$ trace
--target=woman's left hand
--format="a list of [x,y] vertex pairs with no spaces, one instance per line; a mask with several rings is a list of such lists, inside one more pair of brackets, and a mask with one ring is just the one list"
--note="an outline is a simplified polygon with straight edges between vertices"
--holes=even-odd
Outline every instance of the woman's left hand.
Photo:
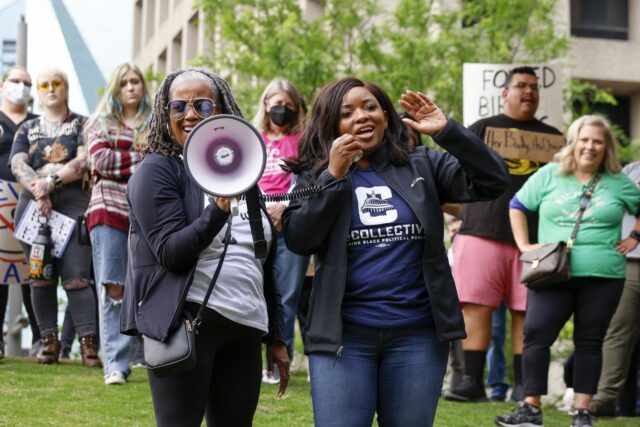
[[275,341],[267,344],[267,367],[268,373],[275,363],[279,371],[279,376],[280,380],[278,392],[279,397],[283,396],[287,388],[290,377],[290,363],[286,346],[281,341]]
[[624,255],[626,255],[630,252],[636,249],[638,242],[637,240],[631,237],[626,238],[618,241],[616,246],[616,250],[620,253]]
[[399,103],[415,120],[406,118],[402,121],[418,132],[431,136],[438,134],[446,125],[447,118],[440,108],[427,96],[420,92],[415,92],[408,90],[401,97]]

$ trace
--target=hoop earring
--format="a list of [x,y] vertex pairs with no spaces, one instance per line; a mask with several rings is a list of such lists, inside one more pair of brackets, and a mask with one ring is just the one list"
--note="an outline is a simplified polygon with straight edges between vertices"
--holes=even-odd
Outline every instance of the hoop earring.
[[170,139],[173,141],[174,139],[169,123],[166,123],[166,131]]

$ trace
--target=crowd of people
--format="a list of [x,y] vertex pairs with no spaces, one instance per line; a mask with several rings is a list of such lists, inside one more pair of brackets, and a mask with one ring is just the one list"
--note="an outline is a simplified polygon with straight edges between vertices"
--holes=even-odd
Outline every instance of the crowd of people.
[[[265,144],[265,172],[245,195],[223,197],[207,194],[190,174],[182,156],[191,131],[206,119],[222,114],[245,118],[227,82],[210,71],[191,67],[166,75],[153,98],[139,68],[125,63],[114,69],[96,111],[88,118],[69,110],[69,82],[64,70],[45,68],[33,83],[25,69],[13,68],[2,77],[0,113],[0,190],[17,195],[14,204],[0,213],[17,224],[33,204],[41,219],[55,211],[78,221],[62,254],[53,260],[53,277],[29,279],[28,263],[17,263],[24,303],[32,329],[38,363],[58,364],[62,347],[58,332],[58,284],[67,295],[70,320],[79,339],[82,364],[103,369],[105,385],[126,384],[133,362],[133,347],[147,339],[165,341],[184,317],[197,318],[196,363],[190,370],[169,374],[147,371],[157,425],[251,425],[263,382],[278,384],[278,395],[284,395],[290,378],[296,316],[309,263],[314,267],[302,333],[309,366],[314,423],[319,426],[369,426],[376,418],[381,425],[414,426],[433,425],[449,359],[452,380],[443,397],[460,402],[487,402],[486,385],[491,386],[491,400],[505,400],[508,388],[504,354],[506,309],[510,310],[513,377],[510,399],[518,404],[513,413],[497,416],[494,423],[507,427],[543,425],[541,396],[546,394],[551,346],[571,315],[574,323],[572,427],[592,427],[592,415],[614,415],[639,333],[637,324],[640,161],[622,168],[615,154],[615,138],[605,118],[583,115],[568,128],[565,147],[547,164],[529,159],[503,159],[483,142],[488,128],[506,128],[562,136],[562,132],[535,118],[541,93],[534,68],[518,67],[509,72],[502,95],[505,112],[465,127],[448,117],[428,95],[408,89],[398,101],[401,115],[387,93],[375,84],[348,76],[321,88],[308,114],[305,100],[293,83],[277,77],[263,90],[252,122]],[[591,196],[571,251],[571,280],[547,289],[527,289],[521,281],[521,255],[546,243],[569,239],[585,192]],[[252,212],[250,193],[268,195],[293,193],[288,201],[263,202]],[[29,113],[30,87],[36,86],[41,116]],[[455,237],[446,251],[444,210]],[[4,318],[8,286],[0,286],[0,315]],[[31,245],[14,243],[25,259],[30,259]],[[422,145],[422,134],[431,138],[442,150]],[[255,227],[261,228],[264,239],[256,239]],[[307,197],[294,197],[308,187]]]

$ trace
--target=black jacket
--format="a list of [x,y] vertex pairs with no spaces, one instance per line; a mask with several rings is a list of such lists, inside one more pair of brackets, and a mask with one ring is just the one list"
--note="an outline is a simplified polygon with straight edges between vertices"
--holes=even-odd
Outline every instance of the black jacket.
[[[130,209],[129,262],[125,286],[121,322],[121,333],[133,335],[141,333],[156,339],[164,339],[178,323],[200,254],[210,244],[226,222],[228,214],[222,211],[213,203],[204,208],[204,193],[189,177],[181,160],[154,153],[144,159],[128,183],[127,196]],[[269,334],[262,340],[266,342],[276,340],[284,342],[282,318],[283,310],[272,273],[276,239],[274,239],[264,266],[264,290],[269,319]],[[271,225],[273,236],[275,231]]]
[[[443,203],[489,200],[500,195],[509,184],[508,170],[503,160],[467,129],[450,119],[445,128],[433,139],[451,154],[439,152],[421,146],[412,153],[408,164],[399,167],[389,163],[386,146],[381,146],[370,158],[373,167],[382,178],[409,205],[424,228],[425,238],[423,271],[437,333],[440,341],[465,338],[464,323],[454,282],[450,270],[443,242],[443,218],[441,207]],[[286,242],[289,249],[297,253],[306,255],[315,254],[316,266],[308,314],[305,348],[305,352],[339,352],[341,346],[342,324],[341,305],[344,293],[347,264],[347,251],[346,242],[351,221],[352,187],[348,178],[311,197],[294,201],[285,211],[283,223]],[[311,170],[301,174],[298,180],[298,187],[306,187],[313,184],[321,187],[336,181],[325,169],[314,184]]]

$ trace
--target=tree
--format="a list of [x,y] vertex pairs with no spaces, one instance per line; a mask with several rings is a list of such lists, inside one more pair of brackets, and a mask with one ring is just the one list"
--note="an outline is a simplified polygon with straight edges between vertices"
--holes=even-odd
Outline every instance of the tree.
[[[206,18],[206,30],[212,49],[198,59],[198,63],[216,70],[229,81],[241,107],[248,118],[253,114],[263,88],[273,77],[286,77],[300,89],[309,104],[320,87],[340,77],[354,75],[379,84],[396,100],[407,89],[419,90],[430,94],[446,113],[460,120],[462,116],[462,65],[467,62],[512,63],[536,63],[550,61],[561,57],[569,51],[567,35],[557,33],[554,20],[556,0],[461,0],[455,3],[438,0],[400,0],[394,10],[384,10],[376,0],[322,0],[323,13],[314,21],[306,18],[298,0],[198,0]],[[567,82],[567,111],[579,104],[588,111],[596,102],[616,102],[607,91],[575,81]],[[445,8],[442,4],[452,4],[457,7]]]
[[261,92],[268,82],[275,77],[285,77],[291,81],[301,90],[307,102],[311,101],[319,88],[343,75],[356,74],[361,65],[354,56],[357,44],[365,38],[364,31],[370,24],[371,18],[376,15],[377,5],[375,0],[329,0],[325,2],[325,12],[322,18],[314,21],[306,20],[297,0],[201,0],[200,4],[207,19],[207,31],[213,49],[198,60],[200,64],[209,66],[219,72],[233,84],[234,93],[246,114],[254,111]]

